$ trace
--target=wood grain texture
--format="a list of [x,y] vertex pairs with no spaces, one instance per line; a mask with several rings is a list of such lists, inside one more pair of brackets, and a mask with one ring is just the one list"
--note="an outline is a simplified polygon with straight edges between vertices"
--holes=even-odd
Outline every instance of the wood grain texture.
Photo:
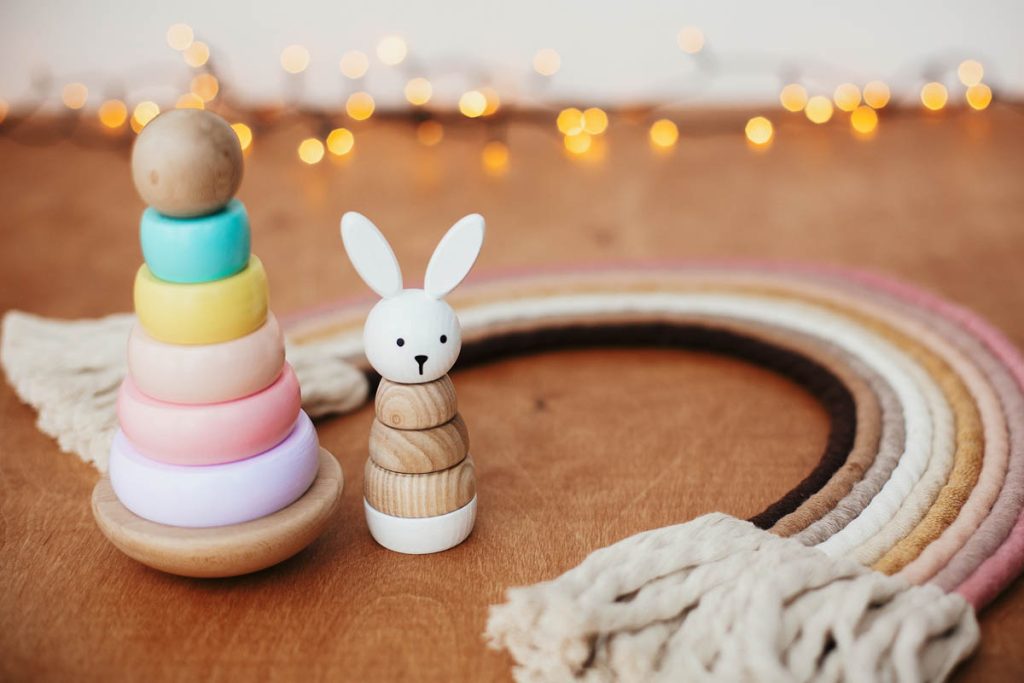
[[469,432],[461,415],[456,414],[452,420],[438,427],[419,430],[404,430],[394,429],[377,420],[372,423],[369,439],[369,456],[378,466],[397,473],[418,474],[434,472],[450,468],[463,460],[469,449]]
[[135,515],[119,501],[107,476],[99,481],[92,494],[92,511],[98,525],[108,539],[124,553],[147,566],[181,576],[201,578],[240,576],[275,565],[295,555],[315,540],[333,520],[344,483],[342,471],[333,455],[321,448],[319,470],[313,483],[303,496],[287,507],[271,515],[245,523],[219,527],[198,529],[168,526],[152,522]]
[[375,408],[378,420],[388,426],[396,429],[415,430],[426,429],[444,424],[451,420],[457,412],[457,400],[454,386],[449,376],[445,376],[437,380],[420,384],[401,384],[382,378],[375,396]]
[[475,467],[471,456],[467,455],[461,462],[444,470],[421,474],[403,474],[382,468],[371,459],[367,460],[364,472],[364,496],[373,507],[386,514],[399,517],[433,517],[451,512],[467,504],[476,493]]
[[[508,587],[554,578],[594,550],[631,534],[717,510],[748,518],[789,490],[818,462],[828,433],[823,411],[795,385],[748,364],[707,354],[661,350],[592,350],[539,354],[457,372],[459,409],[472,427],[480,512],[473,534],[457,548],[429,557],[400,557],[376,545],[364,526],[362,480],[373,408],[317,422],[322,444],[339,459],[350,479],[335,519],[318,540],[287,562],[249,576],[212,581],[178,578],[146,568],[107,543],[91,516],[88,499],[99,475],[35,429],[36,415],[3,383],[0,396],[0,681],[179,681],[184,680],[509,681],[510,661],[481,642],[487,609]],[[644,125],[612,120],[605,161],[579,163],[566,157],[548,127],[509,127],[509,172],[498,179],[480,170],[481,130],[455,126],[437,147],[420,146],[408,125],[372,120],[358,130],[359,154],[309,167],[295,158],[295,144],[309,132],[299,124],[256,136],[239,195],[251,217],[254,245],[269,273],[275,311],[281,317],[348,296],[373,300],[341,251],[337,220],[345,210],[362,210],[385,229],[413,283],[447,225],[471,210],[488,218],[488,239],[471,279],[509,270],[570,264],[692,258],[753,257],[825,262],[873,268],[917,283],[980,312],[1024,346],[1024,192],[1024,128],[1020,114],[997,102],[986,112],[921,114],[885,110],[874,139],[856,140],[843,119],[818,127],[795,115],[775,118],[776,139],[768,151],[748,150],[741,132],[752,112],[686,113],[688,122],[713,115],[736,134],[683,137],[674,154],[651,154]],[[131,279],[141,260],[136,232],[143,205],[131,185],[127,143],[119,152],[69,143],[30,148],[0,137],[0,308],[73,318],[131,310]],[[1024,680],[1024,582],[1019,581],[981,615],[982,642],[957,681]]]

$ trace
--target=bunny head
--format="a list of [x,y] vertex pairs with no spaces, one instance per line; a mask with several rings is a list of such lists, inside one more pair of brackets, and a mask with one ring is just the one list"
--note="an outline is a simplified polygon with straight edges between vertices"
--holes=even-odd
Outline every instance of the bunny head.
[[360,276],[382,299],[371,309],[364,327],[364,348],[369,363],[383,377],[394,382],[409,384],[429,382],[443,377],[454,365],[461,349],[461,327],[454,310],[442,299],[464,279],[473,265],[482,246],[485,227],[484,218],[477,214],[468,215],[454,224],[438,244],[428,264],[423,289],[404,289],[400,267],[392,249],[383,235],[373,223],[360,213],[348,212],[341,219],[341,235],[350,260]]

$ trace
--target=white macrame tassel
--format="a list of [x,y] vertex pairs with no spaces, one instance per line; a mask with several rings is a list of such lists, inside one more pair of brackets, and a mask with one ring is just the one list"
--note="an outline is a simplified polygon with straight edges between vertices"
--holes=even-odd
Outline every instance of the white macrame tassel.
[[913,586],[845,559],[833,559],[793,540],[780,538],[737,519],[716,512],[680,525],[644,532],[592,553],[581,565],[548,582],[507,591],[507,603],[492,607],[486,633],[492,647],[508,649],[517,664],[514,674],[518,681],[865,681],[940,681],[973,651],[980,635],[973,610],[961,597],[930,586]]
[[[71,321],[48,319],[12,310],[4,316],[0,354],[0,363],[18,397],[38,410],[37,425],[41,431],[55,438],[63,452],[73,452],[102,471],[106,470],[110,444],[117,426],[116,409],[117,391],[126,371],[126,344],[135,316],[128,314],[118,314],[99,319]],[[364,404],[369,396],[366,377],[327,342],[303,345],[288,345],[287,354],[302,387],[303,407],[311,417],[350,411]]]

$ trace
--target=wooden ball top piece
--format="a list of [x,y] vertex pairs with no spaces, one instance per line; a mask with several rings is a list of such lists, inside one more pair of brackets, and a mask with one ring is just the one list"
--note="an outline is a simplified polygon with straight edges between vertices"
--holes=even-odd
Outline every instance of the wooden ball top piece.
[[145,202],[162,214],[173,217],[188,218],[209,214],[220,210],[233,198],[241,183],[244,165],[241,147],[235,132],[224,119],[206,110],[182,109],[165,112],[145,126],[135,141],[132,153],[132,174],[136,189]]

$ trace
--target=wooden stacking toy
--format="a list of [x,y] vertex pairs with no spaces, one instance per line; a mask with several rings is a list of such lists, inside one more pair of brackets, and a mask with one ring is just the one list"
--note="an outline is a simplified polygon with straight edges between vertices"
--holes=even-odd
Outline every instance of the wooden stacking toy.
[[156,117],[137,137],[132,156],[133,179],[140,194],[151,206],[143,212],[140,232],[144,261],[135,278],[134,300],[138,321],[128,341],[128,374],[121,387],[117,406],[119,425],[110,453],[109,474],[96,485],[92,500],[93,513],[103,533],[122,551],[144,564],[175,574],[198,577],[232,576],[257,571],[287,559],[311,543],[325,529],[337,505],[343,483],[341,468],[332,455],[320,447],[313,424],[301,408],[299,383],[285,359],[283,333],[268,306],[268,283],[262,262],[250,252],[250,227],[245,207],[234,196],[242,179],[243,163],[239,142],[227,122],[207,111],[175,110]]
[[384,235],[364,216],[350,212],[341,219],[341,232],[345,248],[358,274],[383,299],[371,309],[364,327],[364,343],[367,360],[382,377],[376,396],[376,419],[371,429],[364,483],[364,506],[370,533],[380,545],[397,552],[415,554],[439,552],[454,547],[467,538],[475,523],[477,503],[474,464],[469,452],[469,433],[457,409],[455,390],[447,374],[458,357],[461,346],[461,328],[454,310],[442,299],[464,279],[475,262],[483,242],[485,226],[483,218],[473,213],[457,222],[441,240],[428,265],[423,289],[404,289],[399,265]]

